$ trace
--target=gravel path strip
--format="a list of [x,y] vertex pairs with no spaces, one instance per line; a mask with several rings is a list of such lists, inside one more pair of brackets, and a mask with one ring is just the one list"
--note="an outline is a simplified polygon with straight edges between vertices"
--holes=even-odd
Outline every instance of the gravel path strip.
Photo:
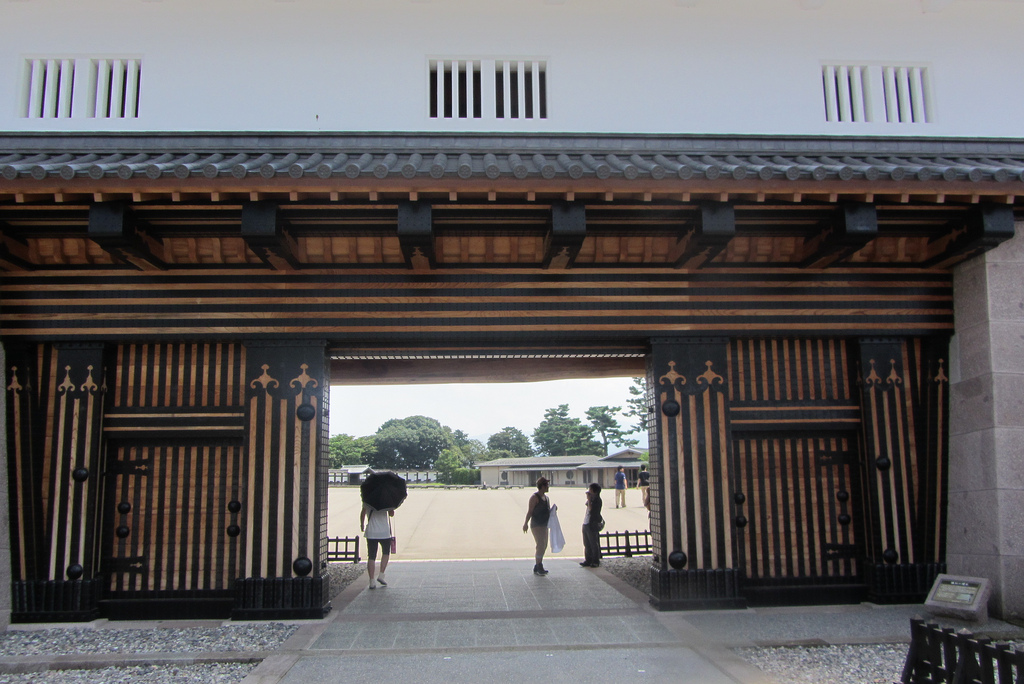
[[[115,623],[106,623],[100,628],[87,627],[22,630],[16,629],[0,633],[0,659],[78,655],[109,655],[112,659],[129,654],[238,653],[265,652],[280,648],[297,629],[299,625],[268,622],[239,622],[216,627],[139,628],[119,629]],[[39,682],[51,684],[236,684],[242,681],[259,663],[211,662],[185,665],[146,665],[87,669],[51,670],[18,674],[0,674],[0,684],[29,684]],[[363,563],[330,563],[327,570],[331,578],[331,591],[336,596],[366,571]]]

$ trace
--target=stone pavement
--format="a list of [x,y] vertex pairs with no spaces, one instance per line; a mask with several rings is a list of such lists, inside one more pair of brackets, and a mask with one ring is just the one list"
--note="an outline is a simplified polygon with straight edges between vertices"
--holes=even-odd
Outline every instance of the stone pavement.
[[337,599],[331,615],[321,623],[301,628],[285,647],[302,648],[270,657],[244,680],[244,684],[304,684],[310,681],[352,681],[437,683],[494,681],[601,682],[673,681],[718,684],[766,681],[757,669],[690,632],[680,631],[649,607],[645,598],[603,571],[580,568],[576,560],[558,559],[545,562],[550,574],[541,578],[532,574],[532,561],[394,562],[387,571],[389,586],[368,591],[365,578],[356,581]]
[[[242,684],[303,684],[312,681],[400,682],[404,684],[470,682],[677,682],[765,684],[771,680],[730,650],[737,647],[908,642],[910,617],[923,613],[920,605],[887,606],[861,605],[660,613],[650,608],[647,597],[605,571],[579,568],[575,558],[546,560],[550,575],[541,578],[532,574],[532,560],[393,562],[387,571],[388,587],[367,591],[365,574],[334,600],[334,609],[327,619],[303,626],[279,652],[267,658]],[[1022,631],[999,621],[990,621],[983,630],[994,636],[1020,636]]]

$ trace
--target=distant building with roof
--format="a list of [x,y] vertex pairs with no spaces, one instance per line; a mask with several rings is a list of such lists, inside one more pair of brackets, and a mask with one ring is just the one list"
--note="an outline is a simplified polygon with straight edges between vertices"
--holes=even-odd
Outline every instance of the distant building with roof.
[[603,487],[611,486],[614,474],[619,466],[623,467],[631,484],[635,483],[640,465],[646,462],[640,458],[647,453],[630,447],[605,457],[586,455],[515,458],[503,458],[477,464],[481,474],[481,483],[487,487],[506,486],[525,486],[532,487],[541,476],[548,478],[552,486],[586,486],[595,481]]

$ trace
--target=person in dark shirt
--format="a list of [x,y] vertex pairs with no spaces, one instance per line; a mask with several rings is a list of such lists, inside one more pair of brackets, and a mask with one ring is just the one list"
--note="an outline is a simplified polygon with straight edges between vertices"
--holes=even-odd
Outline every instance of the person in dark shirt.
[[529,529],[533,534],[536,544],[534,575],[545,575],[549,572],[543,567],[543,558],[547,548],[548,540],[548,525],[551,509],[551,505],[547,493],[549,486],[548,478],[540,477],[536,484],[538,491],[531,496],[523,528],[524,534]]
[[616,508],[622,507],[626,507],[625,496],[625,491],[627,487],[627,479],[622,466],[619,466],[614,476],[614,481]]
[[647,465],[642,463],[638,476],[638,481],[637,486],[641,492],[641,499],[642,505],[649,507],[649,484],[650,474],[647,470]]
[[587,503],[582,529],[585,553],[584,561],[579,564],[584,567],[598,567],[600,563],[600,546],[599,535],[601,528],[602,518],[601,514],[603,502],[600,496],[601,486],[593,482],[586,491]]

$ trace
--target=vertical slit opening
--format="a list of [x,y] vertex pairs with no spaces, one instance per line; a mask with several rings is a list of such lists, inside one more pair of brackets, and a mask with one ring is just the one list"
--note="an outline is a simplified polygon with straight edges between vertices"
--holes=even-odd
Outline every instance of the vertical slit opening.
[[41,68],[41,83],[38,91],[40,94],[38,101],[38,110],[35,114],[36,118],[43,118],[45,114],[45,95],[47,88],[47,82],[50,76],[48,66],[46,60],[39,60],[38,64]]
[[524,105],[525,107],[524,118],[534,118],[533,85],[533,69],[528,67],[524,73],[524,81],[525,101]]
[[107,66],[107,76],[104,106],[104,118],[111,118],[112,110],[113,86],[114,68],[112,59]]
[[482,118],[482,76],[480,67],[478,62],[474,63],[473,74],[473,90],[474,94],[473,103],[473,118]]
[[459,95],[458,108],[458,114],[459,118],[468,118],[468,95],[467,90],[468,84],[466,64],[460,63],[458,66],[458,91]]
[[141,85],[141,79],[142,69],[140,60],[137,67],[135,85],[134,83],[135,91],[135,95],[134,110],[133,114],[134,118],[138,118],[140,109]]
[[539,96],[540,100],[539,107],[539,117],[543,119],[547,119],[547,101],[546,94],[547,90],[546,81],[546,69],[544,65],[541,65],[538,75],[539,83]]
[[444,71],[443,82],[444,118],[450,118],[453,116],[452,105],[452,72],[450,68],[446,67]]
[[510,112],[510,118],[516,119],[520,118],[519,105],[519,76],[518,69],[514,68],[509,72]]
[[429,116],[432,118],[438,118],[438,102],[437,98],[438,84],[438,66],[435,64],[431,66],[429,74]]
[[504,118],[505,105],[504,102],[504,73],[502,64],[499,60],[495,65],[495,116],[500,119]]
[[121,83],[121,91],[119,94],[120,100],[118,108],[120,118],[125,118],[127,114],[126,109],[128,102],[128,88],[129,90],[128,76],[129,72],[127,66],[127,62],[120,64],[120,68],[122,72]]

